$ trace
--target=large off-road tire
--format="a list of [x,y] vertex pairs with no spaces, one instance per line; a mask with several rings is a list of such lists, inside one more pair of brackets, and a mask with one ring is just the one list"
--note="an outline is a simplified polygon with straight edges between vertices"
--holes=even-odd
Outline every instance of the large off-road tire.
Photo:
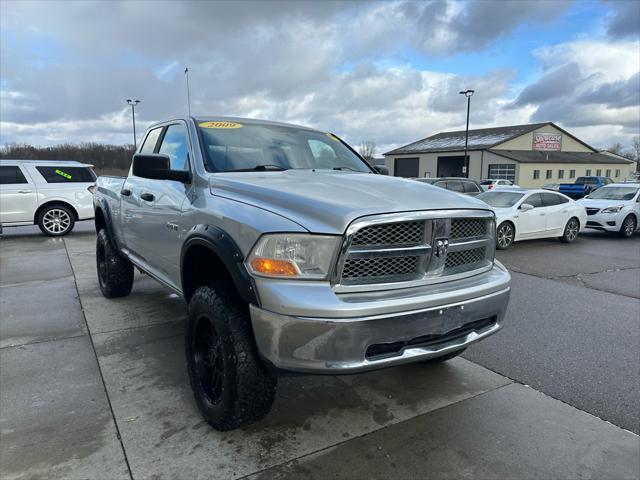
[[127,296],[131,291],[134,278],[134,268],[132,263],[117,252],[110,239],[106,229],[102,229],[98,232],[96,246],[96,253],[97,271],[100,288],[103,295],[107,298],[113,298]]
[[566,243],[571,243],[576,240],[578,236],[580,228],[580,224],[578,218],[573,217],[568,220],[566,225],[562,236],[559,238],[561,242]]
[[53,204],[44,208],[38,213],[36,221],[41,231],[48,236],[63,236],[71,232],[74,227],[75,221],[75,216],[71,209],[63,205],[57,204]]
[[187,365],[190,381],[197,405],[204,419],[216,430],[227,431],[258,421],[269,413],[275,397],[277,379],[269,372],[259,356],[253,335],[247,306],[221,286],[212,285],[198,288],[189,301],[189,314],[185,339]]
[[636,219],[634,215],[629,214],[623,221],[620,229],[618,235],[623,238],[628,238],[632,236],[636,229],[637,223]]
[[499,250],[505,250],[511,247],[515,238],[515,229],[513,223],[506,221],[501,223],[496,230],[496,248]]
[[430,364],[435,364],[444,362],[452,359],[458,356],[463,353],[466,349],[466,347],[461,349],[460,349],[443,356],[422,361],[421,363]]

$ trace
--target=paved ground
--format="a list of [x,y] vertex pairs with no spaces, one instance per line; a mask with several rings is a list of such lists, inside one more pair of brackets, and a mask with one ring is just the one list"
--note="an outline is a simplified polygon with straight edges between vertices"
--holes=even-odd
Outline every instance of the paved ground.
[[507,265],[513,276],[513,287],[507,322],[503,331],[470,349],[465,357],[506,376],[636,433],[640,433],[640,239],[640,232],[628,241],[596,231],[586,234],[571,245],[561,244],[555,240],[524,241],[505,252],[499,252],[498,257]]
[[[111,301],[100,296],[95,275],[93,232],[85,225],[63,240],[46,239],[32,229],[8,229],[0,242],[0,478],[279,478],[387,478],[392,477],[475,478],[640,478],[640,437],[600,418],[631,427],[637,424],[637,391],[627,385],[638,381],[638,303],[629,270],[599,273],[603,263],[612,268],[638,268],[638,255],[627,257],[622,248],[637,248],[638,239],[604,250],[597,259],[587,242],[607,242],[611,239],[589,239],[567,247],[547,242],[519,245],[502,257],[511,268],[528,272],[514,275],[514,295],[508,318],[510,327],[489,341],[470,350],[468,357],[487,365],[490,369],[463,358],[438,366],[411,365],[358,376],[334,377],[298,377],[281,379],[273,414],[257,425],[224,434],[211,430],[198,416],[187,382],[182,349],[183,301],[146,277],[138,276],[131,296]],[[598,342],[581,341],[567,349],[573,327],[585,326],[587,334],[596,332],[598,314],[602,323]],[[559,250],[575,255],[564,270],[558,264]],[[544,260],[526,252],[548,249]],[[549,276],[574,276],[552,280]]]

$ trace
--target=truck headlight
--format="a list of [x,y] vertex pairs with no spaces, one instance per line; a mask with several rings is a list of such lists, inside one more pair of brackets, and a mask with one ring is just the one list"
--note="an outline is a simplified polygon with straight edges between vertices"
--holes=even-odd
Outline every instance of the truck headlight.
[[261,237],[254,247],[246,262],[248,270],[255,275],[270,277],[304,279],[314,279],[319,280],[327,278],[335,261],[342,237],[338,236],[305,234],[269,234]]
[[616,206],[604,208],[601,212],[601,213],[608,214],[618,213],[624,206],[622,205],[618,206]]

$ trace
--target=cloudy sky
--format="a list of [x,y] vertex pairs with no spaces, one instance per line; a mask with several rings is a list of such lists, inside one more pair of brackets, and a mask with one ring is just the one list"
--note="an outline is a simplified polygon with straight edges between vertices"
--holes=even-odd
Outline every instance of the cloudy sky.
[[464,128],[466,103],[458,90],[470,88],[477,90],[472,100],[471,128],[552,120],[595,146],[604,148],[618,141],[627,147],[640,129],[640,1],[481,0],[477,1],[302,2],[142,1],[103,2],[83,1],[40,2],[1,0],[0,5],[0,144],[19,142],[46,145],[68,142],[94,141],[119,144],[132,142],[130,111],[124,100],[131,97],[143,101],[136,110],[139,132],[152,122],[187,113],[184,67],[190,67],[192,113],[253,117],[303,124],[338,134],[354,145],[369,139],[378,145],[377,153],[443,131]]

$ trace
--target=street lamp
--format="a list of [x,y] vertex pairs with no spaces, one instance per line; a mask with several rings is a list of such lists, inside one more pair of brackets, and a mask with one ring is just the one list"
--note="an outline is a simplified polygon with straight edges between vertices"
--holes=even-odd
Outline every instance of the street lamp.
[[458,93],[467,96],[467,109],[466,126],[465,143],[464,152],[465,172],[465,176],[468,177],[469,164],[467,155],[468,141],[469,124],[470,102],[471,98],[474,94],[474,90],[468,90],[464,91],[461,91]]
[[131,106],[132,112],[133,131],[134,143],[134,150],[137,150],[137,138],[136,134],[135,115],[135,106],[140,103],[140,100],[138,100],[126,99],[127,103]]

